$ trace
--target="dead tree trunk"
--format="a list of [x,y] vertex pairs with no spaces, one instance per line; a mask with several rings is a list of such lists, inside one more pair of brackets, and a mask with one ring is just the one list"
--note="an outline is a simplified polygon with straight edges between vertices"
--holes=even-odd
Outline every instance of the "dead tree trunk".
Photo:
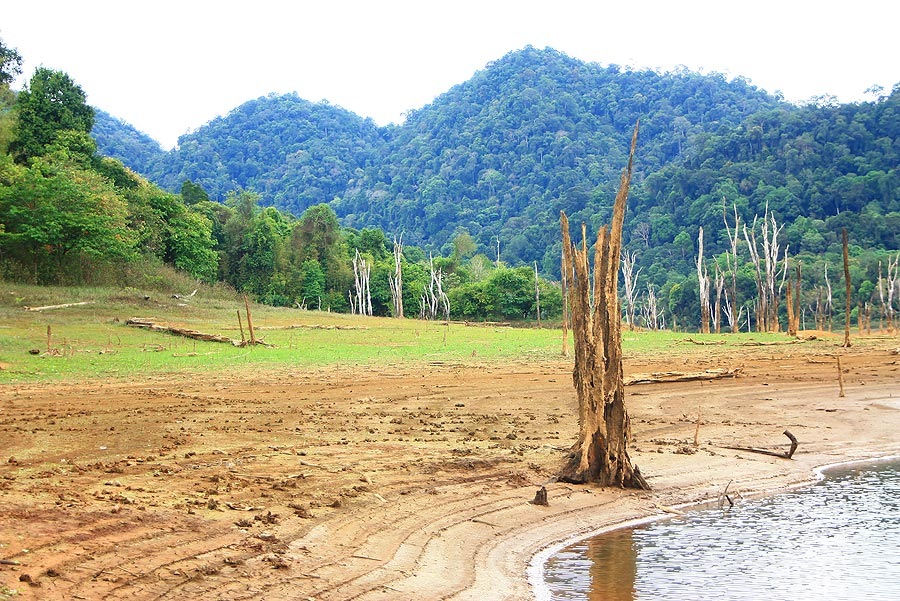
[[635,327],[635,308],[637,280],[641,269],[638,269],[637,273],[634,271],[636,256],[634,252],[630,253],[626,252],[622,258],[622,271],[625,288],[626,312],[626,318],[628,329],[633,331]]
[[351,297],[351,311],[363,315],[373,315],[370,288],[371,265],[357,250],[352,262],[354,277],[355,303]]
[[401,263],[402,255],[402,234],[399,239],[394,238],[393,247],[394,265],[395,267],[393,275],[388,275],[390,291],[391,292],[393,308],[393,316],[397,318],[404,318],[403,309],[402,267]]
[[[728,223],[727,216],[725,209],[725,200],[723,196],[723,218],[730,243],[730,253],[726,255],[726,266],[731,272],[731,302],[734,307],[739,307],[737,296],[737,288],[738,252],[738,246],[740,219],[736,208],[736,204],[733,204],[735,223],[733,233]],[[730,319],[730,325],[733,333],[737,333],[739,329],[739,324],[737,319]]]
[[822,330],[826,330],[830,332],[833,330],[833,323],[832,319],[833,311],[833,295],[831,285],[828,276],[828,265],[827,261],[824,265],[824,270],[826,289],[826,296],[825,300],[823,325]]
[[796,336],[800,325],[800,317],[801,271],[801,265],[798,260],[796,268],[796,281],[794,284],[788,279],[786,291],[786,303],[788,326],[788,334],[791,336]]
[[[900,264],[900,253],[899,251],[893,261],[888,254],[888,264],[886,281],[882,276],[882,270],[880,261],[879,263],[879,279],[878,288],[880,300],[882,307],[882,318],[886,323],[887,331],[892,334],[894,331],[894,293],[897,288],[898,278],[898,264]],[[885,287],[886,289],[887,298],[885,300]]]
[[573,275],[571,286],[573,328],[575,339],[575,363],[573,381],[579,402],[580,435],[570,459],[560,474],[560,480],[575,483],[597,482],[601,485],[648,489],[648,485],[628,455],[627,445],[630,434],[630,421],[625,407],[621,341],[621,317],[618,294],[618,269],[620,261],[622,229],[637,137],[637,126],[633,135],[628,164],[622,175],[610,226],[603,225],[598,232],[594,256],[593,293],[586,238],[579,249],[571,243],[567,216],[561,211],[561,229],[563,240],[564,272]]
[[534,265],[535,287],[535,303],[536,311],[537,325],[540,330],[541,327],[541,319],[540,296],[540,283],[538,271],[537,263],[535,260]]
[[846,228],[842,228],[843,265],[846,288],[845,319],[845,327],[843,348],[851,348],[850,331],[852,293],[849,263],[848,236]]
[[698,278],[700,307],[701,311],[700,320],[700,333],[710,333],[710,280],[706,269],[703,264],[703,253],[704,249],[703,238],[703,228],[700,226],[698,237],[698,256],[696,261]]

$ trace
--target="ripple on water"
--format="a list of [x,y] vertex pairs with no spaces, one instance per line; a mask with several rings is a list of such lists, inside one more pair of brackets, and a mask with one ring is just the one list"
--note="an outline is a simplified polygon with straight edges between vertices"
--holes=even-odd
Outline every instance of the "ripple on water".
[[563,549],[545,562],[544,579],[553,600],[626,601],[635,599],[685,601],[698,599],[733,600],[774,599],[813,600],[900,599],[900,462],[839,467],[828,472],[828,477],[815,485],[737,506],[731,510],[703,509],[678,518],[610,532]]

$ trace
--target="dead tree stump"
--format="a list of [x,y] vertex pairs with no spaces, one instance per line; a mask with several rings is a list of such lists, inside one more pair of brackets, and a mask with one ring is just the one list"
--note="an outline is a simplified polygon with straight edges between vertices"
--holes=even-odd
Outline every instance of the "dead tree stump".
[[617,288],[622,232],[638,131],[637,125],[633,135],[628,163],[622,174],[610,226],[604,225],[598,232],[594,256],[593,279],[589,262],[585,226],[582,225],[582,244],[580,249],[571,242],[567,215],[561,211],[564,271],[569,283],[572,323],[575,345],[575,361],[573,381],[579,403],[580,435],[569,460],[560,474],[560,480],[573,483],[593,482],[605,486],[616,486],[649,490],[648,485],[628,455],[627,446],[631,431],[629,418],[625,407],[621,341],[621,316]]

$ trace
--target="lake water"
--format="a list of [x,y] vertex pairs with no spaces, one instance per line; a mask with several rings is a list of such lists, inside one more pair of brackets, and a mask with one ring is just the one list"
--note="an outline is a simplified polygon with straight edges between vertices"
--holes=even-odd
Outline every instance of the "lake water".
[[845,466],[828,470],[826,478],[814,485],[757,501],[743,501],[727,510],[717,508],[692,510],[686,516],[613,531],[563,549],[544,564],[545,599],[602,601],[663,600],[681,601],[707,599],[719,601],[788,599],[799,600],[879,600],[900,599],[900,462],[894,461]]

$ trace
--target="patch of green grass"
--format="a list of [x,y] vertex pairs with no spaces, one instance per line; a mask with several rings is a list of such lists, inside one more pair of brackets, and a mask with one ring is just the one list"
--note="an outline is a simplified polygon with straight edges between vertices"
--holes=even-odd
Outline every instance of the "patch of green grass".
[[[238,311],[246,329],[243,303],[233,293],[230,297],[219,290],[200,290],[194,297],[177,299],[169,291],[101,288],[59,288],[24,286],[0,282],[0,382],[136,378],[151,375],[206,373],[287,367],[411,365],[433,363],[504,363],[561,360],[561,331],[557,328],[449,325],[412,319],[378,318],[254,305],[251,310],[257,336],[271,345],[239,348],[228,344],[196,341],[182,337],[125,326],[128,317],[143,317],[208,333],[224,335],[239,340]],[[623,330],[623,348],[626,358],[704,357],[749,342],[770,343],[786,341],[785,334],[694,334],[666,332],[627,332]],[[85,301],[91,304],[38,312],[26,311],[23,306],[42,306]]]

